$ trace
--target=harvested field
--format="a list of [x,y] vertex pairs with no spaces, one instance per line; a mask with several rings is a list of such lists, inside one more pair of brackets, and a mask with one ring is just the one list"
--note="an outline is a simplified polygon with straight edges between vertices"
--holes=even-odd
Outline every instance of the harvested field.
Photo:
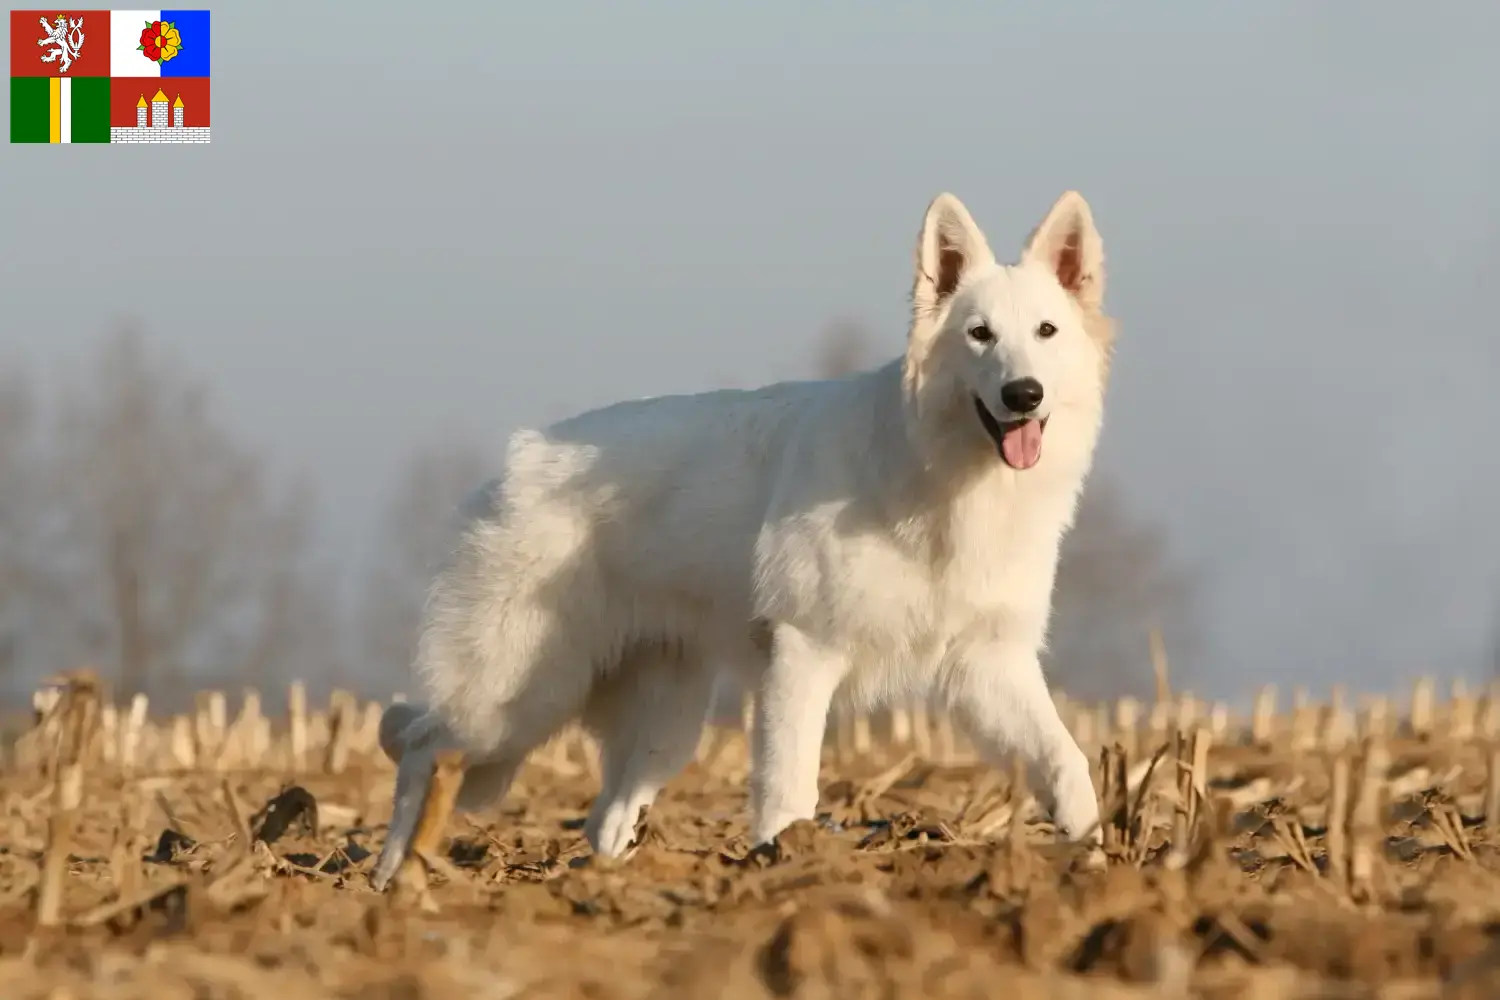
[[917,709],[836,725],[824,763],[821,822],[790,829],[773,853],[745,850],[745,735],[735,727],[706,733],[699,760],[640,822],[634,855],[612,866],[591,860],[580,827],[597,785],[586,741],[571,733],[534,755],[508,801],[488,815],[447,817],[390,894],[373,894],[365,879],[389,812],[391,769],[374,746],[376,709],[342,695],[318,712],[294,689],[290,719],[272,726],[253,700],[230,716],[223,696],[208,695],[196,716],[149,722],[144,701],[115,711],[83,677],[39,698],[39,722],[14,746],[5,771],[0,867],[0,998],[309,998],[710,997],[1119,997],[1500,997],[1500,841],[1486,818],[1500,815],[1500,697],[1438,699],[1420,683],[1407,707],[1300,704],[1283,716],[1266,697],[1247,721],[1169,694],[1149,709],[1129,703],[1101,710],[1065,706],[1065,714],[1095,759],[1106,812],[1107,871],[1074,870],[1017,775],[978,765],[940,719]]

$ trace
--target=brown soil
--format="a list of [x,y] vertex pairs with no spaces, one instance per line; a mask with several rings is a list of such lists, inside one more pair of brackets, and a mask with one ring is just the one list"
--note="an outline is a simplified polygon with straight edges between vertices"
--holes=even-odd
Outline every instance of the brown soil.
[[[1424,742],[1400,748],[1382,782],[1377,831],[1352,825],[1328,850],[1334,756],[1225,747],[1210,754],[1206,797],[1180,818],[1176,758],[1163,758],[1146,794],[1121,795],[1101,781],[1112,820],[1109,869],[1086,871],[1030,806],[1019,811],[1008,777],[979,766],[935,766],[887,754],[825,767],[821,823],[798,824],[769,852],[746,851],[743,740],[736,734],[672,785],[639,828],[635,854],[615,865],[591,859],[580,829],[596,784],[587,773],[562,773],[539,761],[528,766],[507,802],[487,815],[454,817],[429,889],[373,894],[366,877],[389,813],[390,768],[364,757],[339,776],[201,772],[130,779],[90,771],[62,888],[61,927],[37,924],[53,784],[40,773],[11,773],[0,787],[0,998],[346,998],[396,1000],[447,997],[725,998],[940,997],[1500,997],[1500,842],[1482,822],[1488,750]],[[1358,782],[1361,762],[1352,754],[1344,763]]]

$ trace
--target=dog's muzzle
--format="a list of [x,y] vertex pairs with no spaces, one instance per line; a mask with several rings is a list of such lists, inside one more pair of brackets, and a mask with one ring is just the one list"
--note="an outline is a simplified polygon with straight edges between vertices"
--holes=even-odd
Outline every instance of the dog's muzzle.
[[1033,467],[1040,459],[1043,433],[1048,423],[1048,417],[1035,418],[1027,417],[1002,422],[997,419],[981,399],[975,396],[975,405],[981,424],[994,443],[1001,458],[1008,466],[1019,471]]

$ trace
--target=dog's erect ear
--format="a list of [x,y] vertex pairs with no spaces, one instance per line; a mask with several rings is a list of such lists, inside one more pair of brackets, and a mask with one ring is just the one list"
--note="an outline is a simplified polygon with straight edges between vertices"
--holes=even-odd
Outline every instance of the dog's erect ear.
[[1064,289],[1071,293],[1086,310],[1097,310],[1102,304],[1105,279],[1102,240],[1095,226],[1090,208],[1084,198],[1075,191],[1068,191],[1059,198],[1030,238],[1023,253],[1023,262],[1036,262],[1053,272]]
[[920,319],[928,316],[951,297],[965,274],[975,266],[994,263],[994,258],[985,238],[960,200],[951,194],[943,193],[936,197],[927,208],[918,244],[913,300],[915,315]]

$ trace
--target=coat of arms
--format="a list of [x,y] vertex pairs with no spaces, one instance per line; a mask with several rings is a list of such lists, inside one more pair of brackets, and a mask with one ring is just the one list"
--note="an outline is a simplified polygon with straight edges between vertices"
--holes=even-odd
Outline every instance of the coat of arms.
[[44,63],[51,63],[60,61],[59,72],[67,72],[72,63],[78,56],[85,38],[82,28],[83,17],[71,21],[66,15],[59,14],[51,25],[44,19],[39,19],[39,23],[47,35],[36,43],[40,46],[53,48],[40,59]]

